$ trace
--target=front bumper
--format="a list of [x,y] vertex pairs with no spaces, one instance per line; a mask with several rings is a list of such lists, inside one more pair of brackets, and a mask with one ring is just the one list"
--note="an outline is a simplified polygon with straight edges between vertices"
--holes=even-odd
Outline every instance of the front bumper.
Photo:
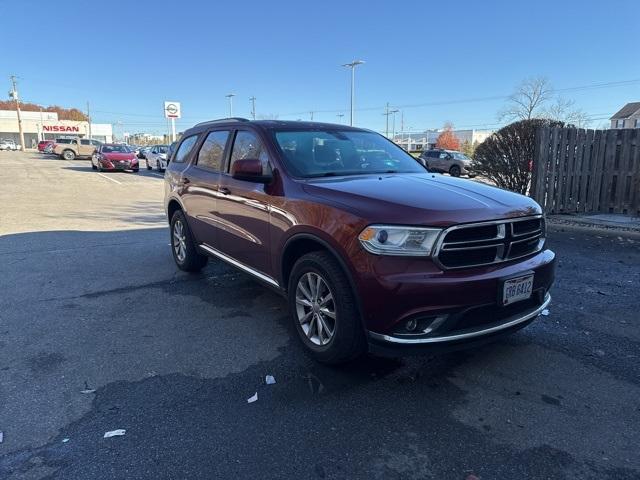
[[116,161],[108,161],[110,162],[101,161],[100,164],[103,170],[113,170],[117,171],[128,170],[134,170],[139,168],[137,162],[132,162],[128,161],[123,163]]
[[401,331],[408,320],[442,316],[446,316],[446,321],[433,334],[457,330],[472,325],[486,324],[510,314],[515,314],[526,307],[525,303],[518,302],[505,308],[498,306],[504,280],[527,273],[534,274],[532,290],[535,294],[531,301],[531,307],[541,304],[552,285],[555,277],[555,254],[549,250],[543,250],[528,257],[500,264],[456,270],[443,270],[430,259],[419,259],[407,257],[392,257],[371,255],[363,250],[354,254],[354,278],[365,330],[381,335],[392,336]]
[[546,293],[541,303],[530,306],[515,314],[490,323],[486,323],[473,327],[450,331],[443,334],[425,335],[418,338],[410,338],[406,336],[380,334],[375,332],[368,332],[370,348],[373,352],[385,354],[411,351],[418,353],[425,351],[425,346],[430,352],[439,351],[449,351],[477,346],[514,332],[526,326],[539,316],[548,306],[552,300],[550,294]]

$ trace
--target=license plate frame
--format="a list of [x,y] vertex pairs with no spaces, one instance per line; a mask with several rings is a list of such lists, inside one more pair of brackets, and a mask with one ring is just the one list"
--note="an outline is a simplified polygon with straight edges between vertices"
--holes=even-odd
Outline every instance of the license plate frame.
[[[521,301],[527,300],[531,298],[533,294],[533,289],[535,277],[535,273],[532,271],[527,271],[503,279],[500,283],[498,294],[499,305],[505,307]],[[515,289],[509,291],[507,289]]]

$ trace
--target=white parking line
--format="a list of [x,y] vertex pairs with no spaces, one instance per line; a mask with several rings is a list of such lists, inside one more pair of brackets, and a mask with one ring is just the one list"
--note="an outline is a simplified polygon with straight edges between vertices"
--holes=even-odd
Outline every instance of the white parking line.
[[122,184],[122,183],[108,176],[101,173],[98,173],[100,176],[118,184]]
[[152,172],[148,172],[149,174],[163,178],[164,178],[164,175],[163,175],[156,173]]

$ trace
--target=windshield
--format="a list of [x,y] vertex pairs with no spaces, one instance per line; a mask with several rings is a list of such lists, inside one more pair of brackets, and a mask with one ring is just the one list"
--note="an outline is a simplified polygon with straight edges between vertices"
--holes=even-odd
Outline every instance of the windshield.
[[167,153],[168,147],[166,145],[162,145],[157,147],[159,153]]
[[127,146],[121,145],[114,145],[110,146],[103,146],[102,151],[104,153],[130,153],[130,151]]
[[450,152],[454,159],[458,160],[467,161],[471,161],[471,159],[465,155],[461,153],[457,152]]
[[399,147],[383,137],[372,132],[350,131],[277,131],[275,135],[276,141],[282,152],[285,162],[293,175],[299,177],[310,177],[380,173],[425,173],[424,168],[411,156]]

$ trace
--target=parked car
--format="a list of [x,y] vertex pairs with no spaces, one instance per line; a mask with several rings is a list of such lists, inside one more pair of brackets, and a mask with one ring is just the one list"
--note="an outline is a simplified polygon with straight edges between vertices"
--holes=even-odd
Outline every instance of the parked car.
[[55,143],[51,143],[44,147],[44,148],[42,153],[47,154],[53,154]]
[[141,147],[137,154],[137,157],[140,159],[146,159],[146,154],[150,147],[144,146],[146,147]]
[[43,141],[39,141],[37,145],[37,148],[39,152],[44,152],[45,148],[49,145],[51,145],[55,143],[53,140],[41,140]]
[[451,176],[458,177],[462,175],[466,175],[472,178],[476,176],[472,169],[472,160],[461,152],[451,150],[437,149],[431,149],[423,152],[420,156],[420,160],[428,170],[434,172],[449,173]]
[[167,159],[168,145],[153,145],[145,154],[146,164],[147,170],[151,170],[154,166],[158,171],[163,172],[165,171],[167,164]]
[[184,133],[165,175],[165,206],[169,224],[173,258],[178,268],[191,272],[202,270],[210,257],[222,259],[286,296],[291,320],[306,351],[320,362],[341,363],[368,351],[396,355],[412,352],[439,351],[481,344],[517,330],[534,320],[549,303],[555,268],[555,253],[545,248],[545,224],[540,206],[530,198],[476,182],[428,173],[419,162],[395,144],[375,132],[341,125],[278,121],[224,120],[200,123]]
[[106,171],[117,171],[130,170],[134,172],[139,172],[139,162],[134,152],[129,149],[127,145],[115,144],[100,144],[91,157],[91,166],[93,170],[97,170],[101,172]]
[[11,150],[15,151],[20,149],[20,145],[15,143],[15,141],[11,139],[4,139],[0,140],[0,150]]
[[54,149],[54,153],[60,156],[60,158],[67,160],[73,160],[76,158],[90,158],[98,146],[99,147],[102,143],[96,140],[81,138],[77,138],[75,139],[61,139],[64,143],[59,143],[57,139]]

